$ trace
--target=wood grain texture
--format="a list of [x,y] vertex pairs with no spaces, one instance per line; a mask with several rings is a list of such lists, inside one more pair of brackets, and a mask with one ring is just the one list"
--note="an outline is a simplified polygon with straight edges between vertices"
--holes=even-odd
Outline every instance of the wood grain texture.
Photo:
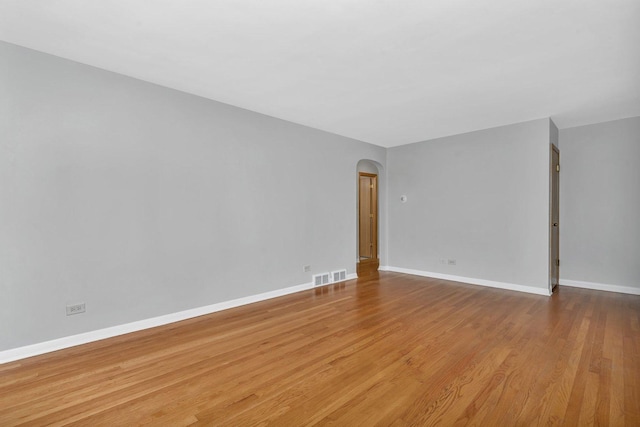
[[640,425],[640,297],[636,296],[562,287],[551,298],[382,271],[375,276],[320,288],[7,364],[0,369],[0,426],[29,425],[235,425],[239,426],[358,425],[406,426],[448,425]]
[[368,276],[377,274],[379,267],[379,259],[361,259],[357,262],[356,267],[357,277],[362,278]]

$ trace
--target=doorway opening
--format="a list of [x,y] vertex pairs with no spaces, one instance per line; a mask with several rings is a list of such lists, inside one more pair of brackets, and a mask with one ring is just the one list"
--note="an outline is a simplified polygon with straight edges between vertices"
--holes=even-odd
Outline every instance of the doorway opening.
[[552,292],[558,286],[559,280],[560,259],[559,258],[559,180],[560,164],[559,160],[560,154],[559,149],[553,144],[551,145],[550,178],[550,258],[550,291]]
[[358,278],[376,273],[379,267],[378,246],[378,175],[373,173],[363,172],[358,172],[358,257],[357,270]]

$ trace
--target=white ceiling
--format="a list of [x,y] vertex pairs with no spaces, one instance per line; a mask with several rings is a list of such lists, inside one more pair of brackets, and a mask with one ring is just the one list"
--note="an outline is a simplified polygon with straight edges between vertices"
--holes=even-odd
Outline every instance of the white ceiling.
[[20,45],[290,121],[387,147],[549,116],[562,128],[640,115],[640,0],[425,0],[419,1],[375,0],[0,0],[0,40]]

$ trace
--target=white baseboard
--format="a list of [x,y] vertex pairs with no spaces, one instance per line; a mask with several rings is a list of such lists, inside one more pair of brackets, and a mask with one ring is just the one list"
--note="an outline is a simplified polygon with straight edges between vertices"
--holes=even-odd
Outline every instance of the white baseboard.
[[[6,363],[63,349],[88,343],[125,334],[184,320],[232,308],[315,288],[312,282],[241,298],[169,314],[88,332],[25,346],[7,350],[0,351],[0,364]],[[357,278],[357,273],[347,274],[346,280]]]
[[[92,342],[142,330],[164,325],[245,305],[278,297],[315,288],[311,282],[303,284],[214,304],[210,305],[142,320],[70,336],[7,350],[0,351],[0,364],[6,363],[51,352]],[[379,270],[396,272],[443,279],[498,288],[547,295],[543,289],[511,284],[422,271],[388,266],[381,266]],[[346,280],[357,279],[357,273],[347,274]],[[622,288],[609,285],[599,285],[609,287],[601,290],[613,290],[612,288]],[[623,288],[625,289],[634,290],[633,288]],[[619,289],[615,292],[624,292]]]
[[[245,297],[201,307],[142,320],[52,340],[7,350],[0,352],[0,364],[6,363],[59,350],[125,334],[168,324],[241,306],[274,298],[314,288],[313,283],[309,282],[304,284],[285,288]],[[357,273],[347,274],[346,280],[351,280],[357,278]]]
[[547,288],[541,288],[487,280],[445,274],[411,269],[402,268],[390,266],[385,266],[385,271],[389,271],[414,275],[433,278],[448,280],[470,284],[515,291],[530,293],[539,295],[550,296],[551,294]]
[[640,288],[629,287],[623,286],[606,284],[591,282],[571,280],[564,279],[560,279],[559,285],[564,286],[574,287],[581,288],[604,291],[620,293],[636,295],[640,295]]

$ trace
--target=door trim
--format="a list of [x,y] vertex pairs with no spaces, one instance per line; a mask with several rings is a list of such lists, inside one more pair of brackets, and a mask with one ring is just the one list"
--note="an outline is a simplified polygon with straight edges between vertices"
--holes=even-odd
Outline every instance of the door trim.
[[[554,161],[554,154],[557,154],[557,165],[560,166],[560,149],[553,144],[550,144],[550,153],[549,186],[550,190],[549,195],[549,289],[552,293],[559,283],[560,269],[560,265],[553,265],[560,259],[559,242],[559,228],[560,224],[559,213],[559,205],[560,201],[559,188],[559,170],[556,169]],[[557,210],[557,226],[558,238],[554,241],[554,209]],[[558,258],[554,258],[554,252]]]

